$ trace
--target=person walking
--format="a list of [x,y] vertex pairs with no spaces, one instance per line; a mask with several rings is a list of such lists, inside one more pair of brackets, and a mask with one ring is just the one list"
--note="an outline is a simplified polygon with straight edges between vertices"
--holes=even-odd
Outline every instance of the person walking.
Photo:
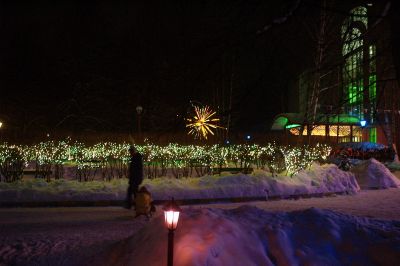
[[127,192],[126,202],[124,207],[128,209],[132,208],[132,194],[133,194],[135,198],[138,191],[139,185],[142,183],[143,179],[143,160],[142,156],[137,150],[134,146],[130,146],[129,151],[131,157],[130,160],[128,176],[129,178],[129,184]]

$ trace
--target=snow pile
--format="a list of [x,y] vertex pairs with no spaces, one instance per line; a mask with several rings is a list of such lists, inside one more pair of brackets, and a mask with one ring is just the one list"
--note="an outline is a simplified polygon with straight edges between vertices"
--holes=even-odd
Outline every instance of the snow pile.
[[166,200],[172,197],[176,199],[191,199],[246,198],[280,196],[315,194],[334,192],[345,192],[354,193],[360,190],[353,173],[341,171],[337,166],[332,164],[324,165],[314,164],[310,170],[304,170],[293,177],[282,175],[276,177],[272,177],[271,173],[257,169],[253,174],[248,175],[238,174],[234,175],[223,173],[221,175],[207,176],[200,178],[162,179],[146,180],[144,183],[152,195],[154,199]]
[[0,201],[7,202],[42,201],[86,201],[109,200],[115,200],[122,199],[126,196],[127,180],[121,179],[115,179],[108,182],[99,181],[81,182],[73,180],[67,180],[61,179],[48,182],[42,179],[29,179],[11,183],[0,183]]
[[356,166],[351,169],[351,170],[355,175],[358,183],[362,189],[376,188],[377,189],[383,189],[391,187],[397,188],[400,187],[400,181],[390,171],[385,165],[376,160],[372,158],[366,161],[361,162]]
[[[324,165],[314,164],[310,170],[304,170],[292,177],[281,175],[274,177],[267,171],[257,170],[251,175],[222,173],[221,175],[207,176],[199,178],[167,178],[145,179],[143,183],[152,194],[153,200],[167,200],[173,197],[177,199],[211,199],[234,198],[265,198],[273,196],[282,196],[314,194],[337,192],[344,192],[353,193],[358,191],[359,187],[352,173],[342,171],[334,164]],[[117,179],[110,182],[95,181],[87,182],[80,182],[69,180],[56,180],[48,183],[41,179],[33,179],[12,183],[0,183],[0,202],[49,201],[86,201],[109,200],[124,200],[128,183],[126,179]]]
[[[271,213],[248,205],[232,210],[208,209],[184,209],[175,236],[174,265],[325,265],[396,265],[399,260],[400,223],[396,221],[382,221],[365,218],[360,218],[330,211],[313,208],[289,213]],[[90,260],[91,264],[102,265],[166,265],[167,231],[164,226],[162,217],[156,217],[138,233],[124,240],[111,245],[105,250]]]
[[394,161],[392,162],[384,164],[389,168],[387,169],[389,169],[393,171],[400,171],[400,162]]
[[342,143],[337,144],[338,147],[345,148],[349,148],[355,150],[365,151],[374,150],[381,150],[386,148],[388,147],[382,144],[369,142],[344,142]]

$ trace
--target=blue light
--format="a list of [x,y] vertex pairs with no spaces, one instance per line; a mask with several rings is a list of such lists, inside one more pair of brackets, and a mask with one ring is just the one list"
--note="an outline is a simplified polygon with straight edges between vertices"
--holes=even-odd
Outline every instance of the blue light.
[[363,120],[361,120],[360,123],[361,127],[365,127],[367,123],[367,121]]
[[226,144],[230,144],[230,141],[228,140],[225,141]]
[[251,138],[250,134],[249,136],[248,134],[246,137],[247,140],[250,140]]

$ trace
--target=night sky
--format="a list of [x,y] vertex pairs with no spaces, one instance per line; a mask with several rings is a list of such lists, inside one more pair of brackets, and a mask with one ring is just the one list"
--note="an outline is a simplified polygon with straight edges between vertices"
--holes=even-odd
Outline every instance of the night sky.
[[[209,105],[216,110],[224,123],[230,113],[232,120],[232,130],[267,131],[273,117],[280,112],[291,111],[290,101],[296,101],[289,91],[290,86],[302,70],[312,65],[312,53],[314,45],[304,26],[313,24],[318,16],[318,1],[300,1],[300,5],[296,8],[297,1],[267,1],[263,0],[241,1],[226,0],[222,1],[142,1],[53,1],[33,1],[27,4],[16,1],[2,2],[0,6],[0,86],[1,90],[0,107],[0,117],[8,127],[21,130],[47,130],[52,129],[122,131],[130,130],[135,122],[135,109],[137,105],[143,106],[143,131],[171,131],[184,130],[183,119],[191,109],[191,102]],[[270,29],[259,33],[267,25],[271,25]],[[228,106],[231,93],[233,106]],[[293,15],[287,14],[294,8]]]

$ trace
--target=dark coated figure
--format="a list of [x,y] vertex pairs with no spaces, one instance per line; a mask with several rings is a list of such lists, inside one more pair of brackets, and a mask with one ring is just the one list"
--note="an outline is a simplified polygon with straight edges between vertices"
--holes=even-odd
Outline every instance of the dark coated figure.
[[139,185],[142,183],[143,179],[143,160],[142,156],[133,145],[129,148],[129,152],[131,157],[129,167],[129,171],[128,175],[129,179],[129,185],[128,187],[125,208],[130,209],[132,206],[132,193],[136,198],[136,194],[138,191]]

